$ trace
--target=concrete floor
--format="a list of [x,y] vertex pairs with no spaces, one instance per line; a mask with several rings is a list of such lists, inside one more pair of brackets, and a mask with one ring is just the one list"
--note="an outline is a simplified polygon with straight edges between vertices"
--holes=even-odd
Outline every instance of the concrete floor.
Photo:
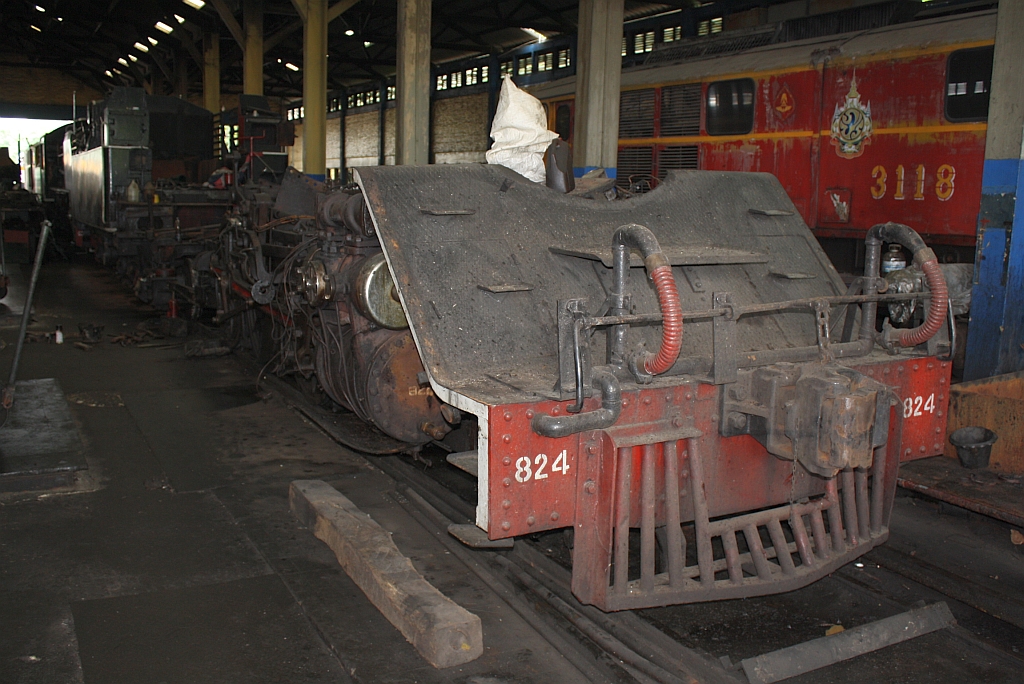
[[[105,342],[86,352],[68,344],[27,343],[19,378],[59,378],[85,441],[88,468],[71,492],[0,495],[0,682],[170,683],[175,682],[579,682],[579,674],[466,571],[394,501],[391,481],[365,461],[341,448],[280,402],[259,398],[251,374],[232,357],[187,360],[181,348],[125,348]],[[288,509],[287,488],[293,478],[330,481],[394,534],[395,542],[436,587],[483,619],[486,643],[484,656],[465,667],[434,670],[373,607],[340,568],[329,550],[298,524]],[[93,266],[46,265],[32,330],[52,331],[58,323],[71,335],[80,323],[104,324],[106,333],[129,332],[153,314],[138,305],[111,275]],[[1,329],[0,369],[9,369],[17,327]]]

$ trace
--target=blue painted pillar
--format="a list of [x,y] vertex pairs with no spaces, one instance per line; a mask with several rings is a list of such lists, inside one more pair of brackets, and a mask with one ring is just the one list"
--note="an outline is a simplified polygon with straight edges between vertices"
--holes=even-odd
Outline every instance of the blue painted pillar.
[[964,374],[965,381],[1024,370],[1024,220],[1024,205],[1018,207],[1017,198],[1024,197],[1024,166],[1022,150],[1022,133],[1024,129],[1024,69],[1020,69],[1020,56],[1024,51],[1024,2],[1001,2],[998,11],[981,202],[977,228],[978,244]]

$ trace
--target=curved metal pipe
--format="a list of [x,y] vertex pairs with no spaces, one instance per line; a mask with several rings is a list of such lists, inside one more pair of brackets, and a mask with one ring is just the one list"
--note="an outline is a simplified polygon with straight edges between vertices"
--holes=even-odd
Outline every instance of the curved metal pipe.
[[561,416],[553,416],[546,414],[536,414],[530,424],[535,433],[544,437],[557,438],[564,437],[584,431],[602,429],[612,426],[617,420],[621,412],[622,404],[620,385],[617,379],[610,371],[603,369],[594,369],[592,376],[592,385],[601,392],[602,408],[580,414]]
[[[664,255],[654,234],[647,227],[637,224],[627,224],[617,229],[613,237],[613,245],[617,254],[622,251],[621,247],[634,248],[641,252],[647,272],[654,283],[663,319],[662,338],[658,351],[653,353],[644,353],[632,361],[631,366],[653,375],[661,374],[671,369],[677,358],[681,347],[683,325],[680,299],[670,263]],[[628,268],[628,251],[624,267]],[[617,285],[621,278],[616,274]]]
[[[622,245],[640,251],[645,260],[645,266],[650,270],[660,265],[668,265],[668,261],[664,259],[660,246],[654,234],[646,227],[639,224],[625,224],[617,229],[613,237],[613,245]],[[653,264],[648,264],[647,259],[655,255],[660,255],[663,261]]]

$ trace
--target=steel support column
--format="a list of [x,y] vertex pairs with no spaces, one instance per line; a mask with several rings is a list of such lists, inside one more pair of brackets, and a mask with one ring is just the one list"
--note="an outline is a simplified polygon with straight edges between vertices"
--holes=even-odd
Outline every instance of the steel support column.
[[188,57],[184,50],[179,49],[174,52],[174,94],[182,99],[188,99],[189,91]]
[[342,92],[340,100],[341,101],[339,131],[339,156],[340,176],[344,182],[348,182],[346,158],[346,127],[348,111],[348,91],[347,89]]
[[308,175],[323,180],[326,172],[327,56],[327,0],[306,0],[306,21],[304,27],[303,103],[305,110],[302,135],[303,143],[303,170]]
[[203,36],[204,61],[203,76],[204,107],[217,115],[221,110],[220,73],[220,56],[219,41],[220,37],[218,33],[206,32]]
[[397,70],[396,155],[396,164],[409,165],[429,164],[430,114],[432,84],[430,59],[431,45],[431,0],[398,0]]
[[581,0],[579,12],[577,62],[577,82],[573,155],[576,175],[580,176],[593,168],[604,167],[610,176],[615,177],[617,162],[620,78],[621,72],[621,44],[623,32],[623,0]]
[[244,94],[264,95],[263,57],[264,53],[263,42],[264,0],[245,0],[243,5],[244,39],[243,90]]
[[999,4],[990,97],[981,204],[977,232],[978,243],[964,379],[970,380],[1024,370],[1024,271],[1024,207],[1017,207],[1017,200],[1024,190],[1024,164],[1022,150],[1022,131],[1024,127],[1024,71],[1019,67],[1020,56],[1024,48],[1024,2],[1004,2]]
[[382,166],[386,164],[386,121],[387,89],[386,82],[382,81],[379,85],[379,91],[380,99],[378,113],[378,165]]

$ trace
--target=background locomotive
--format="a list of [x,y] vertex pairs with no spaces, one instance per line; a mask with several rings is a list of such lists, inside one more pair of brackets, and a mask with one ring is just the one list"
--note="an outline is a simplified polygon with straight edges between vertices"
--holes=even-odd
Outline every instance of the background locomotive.
[[[291,125],[283,125],[264,97],[241,96],[238,108],[221,113],[220,122],[208,111],[178,98],[148,95],[140,88],[114,88],[107,99],[90,104],[87,118],[53,131],[32,148],[29,158],[30,189],[48,202],[55,225],[70,225],[77,246],[92,249],[100,262],[113,266],[131,281],[139,298],[162,309],[174,299],[174,288],[185,284],[182,260],[203,251],[205,242],[218,236],[225,216],[239,202],[238,184],[267,175],[278,182],[286,169],[286,156],[281,147],[290,143]],[[216,169],[224,170],[219,188],[205,182]]]
[[[759,47],[757,32],[701,40],[658,42],[642,64],[623,70],[620,112],[618,177],[621,187],[643,190],[655,185],[672,169],[764,171],[774,174],[841,271],[852,272],[859,268],[853,240],[861,240],[869,227],[884,220],[897,220],[916,227],[945,260],[972,262],[980,200],[996,13],[980,12]],[[531,92],[547,102],[551,128],[572,139],[574,77],[538,86]],[[675,30],[665,26],[658,36]]]

